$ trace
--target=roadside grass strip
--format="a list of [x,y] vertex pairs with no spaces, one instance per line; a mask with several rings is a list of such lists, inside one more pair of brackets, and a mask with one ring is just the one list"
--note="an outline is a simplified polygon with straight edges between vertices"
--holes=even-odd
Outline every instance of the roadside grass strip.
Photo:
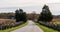
[[5,30],[0,30],[0,32],[10,32],[19,28],[21,28],[27,25],[28,24],[28,20],[27,22],[15,27],[10,28]]
[[58,31],[51,28],[49,28],[38,23],[35,24],[40,27],[44,32],[58,32]]

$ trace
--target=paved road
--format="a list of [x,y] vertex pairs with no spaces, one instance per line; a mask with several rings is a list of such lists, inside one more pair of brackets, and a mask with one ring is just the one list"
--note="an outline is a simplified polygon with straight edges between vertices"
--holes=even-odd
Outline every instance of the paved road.
[[23,27],[13,31],[11,32],[43,32],[42,29],[41,29],[36,25],[35,24],[33,21],[29,20],[29,22],[27,26]]

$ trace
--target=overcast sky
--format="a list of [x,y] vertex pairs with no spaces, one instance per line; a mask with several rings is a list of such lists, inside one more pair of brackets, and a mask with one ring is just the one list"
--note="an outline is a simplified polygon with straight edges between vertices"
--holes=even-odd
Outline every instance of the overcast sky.
[[20,6],[24,7],[27,6],[32,6],[44,4],[51,3],[60,3],[60,0],[0,0],[0,7],[4,7],[11,6]]
[[52,14],[56,15],[60,15],[60,0],[0,0],[0,12],[14,12],[16,9],[21,8],[26,12],[29,13],[29,12],[32,13],[30,12],[35,11],[36,13],[40,13],[44,4],[48,5],[52,13]]

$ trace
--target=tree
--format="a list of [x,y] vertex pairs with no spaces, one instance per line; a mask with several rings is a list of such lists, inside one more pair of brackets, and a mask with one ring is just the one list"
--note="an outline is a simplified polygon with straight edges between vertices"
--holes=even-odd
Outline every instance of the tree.
[[48,6],[47,5],[43,5],[45,6],[42,8],[42,11],[39,17],[38,21],[52,21],[53,17],[51,12],[50,11]]
[[22,11],[24,10],[20,9],[18,10],[16,10],[15,14],[16,22],[23,21],[27,22],[26,21],[27,19],[26,18],[26,13]]
[[19,21],[18,17],[19,19],[19,11],[17,9],[15,12],[15,18],[17,23]]

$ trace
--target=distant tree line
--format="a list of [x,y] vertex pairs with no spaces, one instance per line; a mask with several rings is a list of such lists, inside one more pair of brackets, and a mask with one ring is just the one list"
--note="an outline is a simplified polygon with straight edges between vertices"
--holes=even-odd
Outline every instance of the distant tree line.
[[15,13],[0,13],[0,19],[10,19],[12,17],[10,16],[15,16]]

